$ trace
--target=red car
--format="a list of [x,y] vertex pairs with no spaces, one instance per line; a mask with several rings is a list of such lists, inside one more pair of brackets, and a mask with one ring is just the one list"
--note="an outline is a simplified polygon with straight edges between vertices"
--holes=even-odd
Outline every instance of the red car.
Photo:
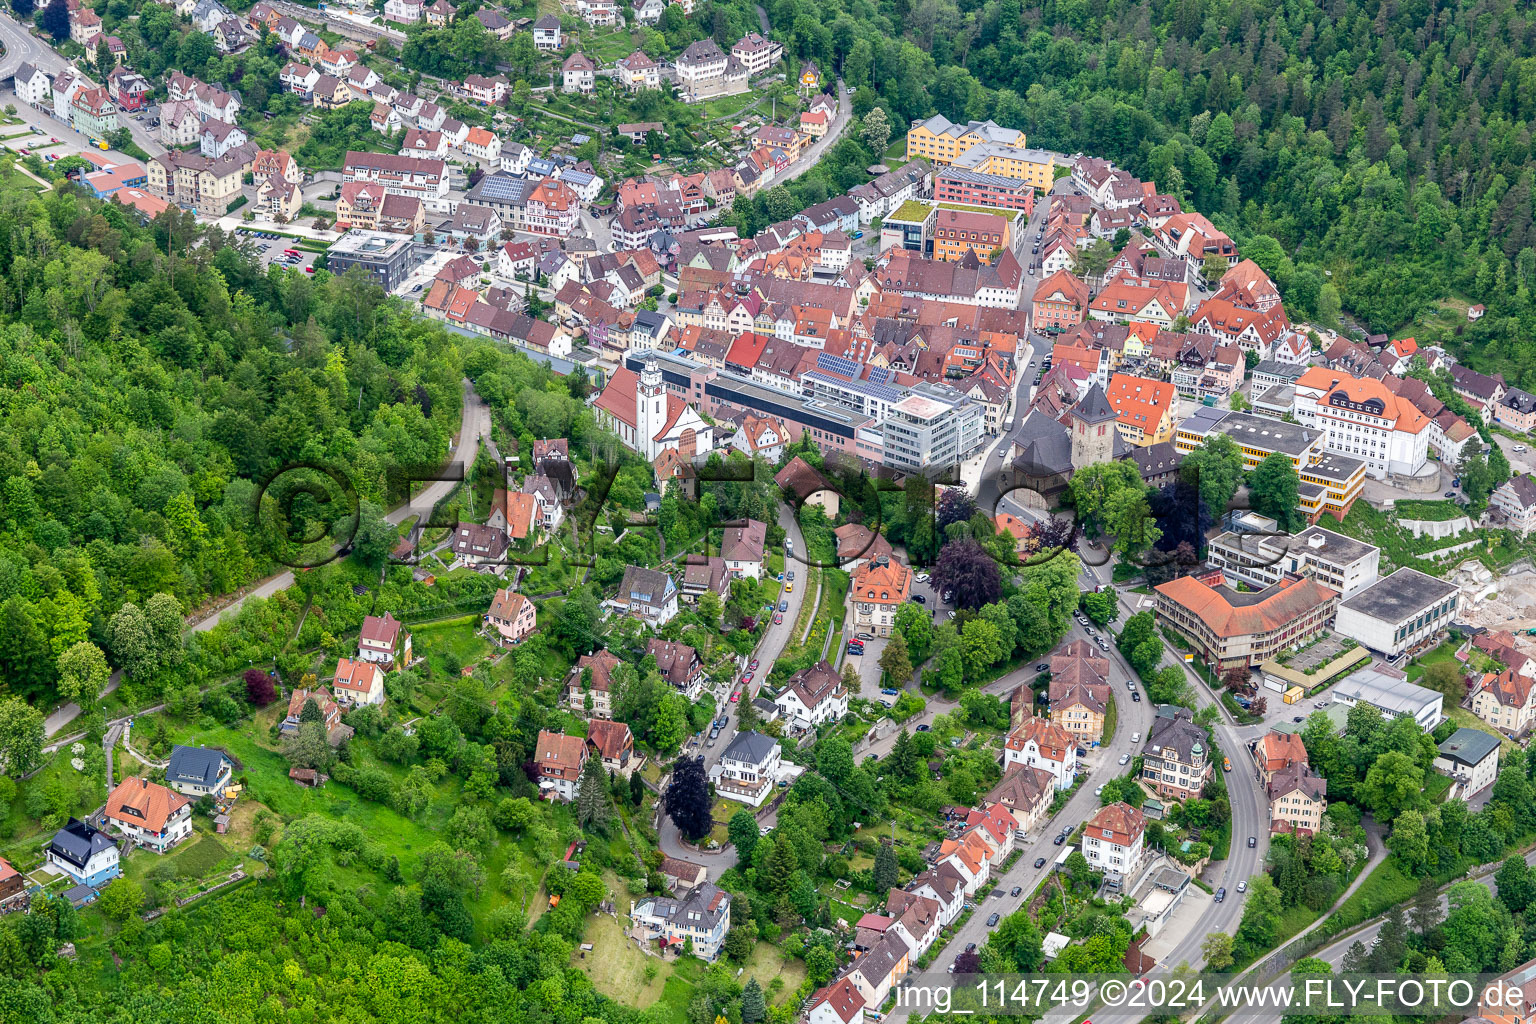
[[750,684],[753,679],[753,673],[750,671],[744,674],[741,680],[743,684]]
[[730,702],[738,702],[739,700],[741,691],[737,691],[733,692],[730,698]]
[[750,671],[755,671],[759,664],[759,660],[755,658],[750,662],[748,667]]
[[60,140],[55,137],[50,137],[50,144],[58,144]]
[[782,613],[775,613],[773,620],[774,624],[781,624],[783,621],[783,617]]

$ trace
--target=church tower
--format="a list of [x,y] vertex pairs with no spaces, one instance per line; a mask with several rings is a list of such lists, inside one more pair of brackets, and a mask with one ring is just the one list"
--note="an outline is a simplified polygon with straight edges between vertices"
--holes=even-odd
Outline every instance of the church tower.
[[1118,432],[1116,415],[1100,385],[1094,382],[1089,388],[1082,400],[1070,410],[1071,460],[1074,472],[1092,464],[1111,461],[1114,450],[1114,441]]
[[659,452],[660,446],[655,440],[655,436],[667,422],[667,397],[659,366],[654,358],[648,358],[643,366],[636,395],[636,415],[637,433],[635,449],[649,461],[654,461]]

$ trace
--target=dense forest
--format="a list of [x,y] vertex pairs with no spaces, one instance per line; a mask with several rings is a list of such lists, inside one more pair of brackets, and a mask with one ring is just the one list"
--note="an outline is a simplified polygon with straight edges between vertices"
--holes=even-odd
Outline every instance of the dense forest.
[[461,355],[449,335],[382,301],[375,285],[320,273],[314,279],[263,266],[253,255],[175,210],[142,228],[131,211],[65,190],[36,195],[10,188],[0,194],[0,358],[6,382],[0,424],[0,689],[40,699],[52,690],[61,654],[85,641],[109,653],[113,665],[150,676],[181,659],[169,644],[165,658],[148,657],[146,634],[175,631],[159,625],[271,572],[304,503],[282,503],[275,517],[258,511],[259,488],[282,466],[302,462],[334,466],[374,508],[388,499],[386,478],[392,465],[439,461],[459,420]]
[[[1026,4],[1018,0],[778,0],[766,6],[795,53],[836,69],[855,88],[858,113],[882,104],[897,124],[938,112],[955,121],[987,117],[1027,131],[1031,145],[1106,156],[1207,213],[1276,279],[1294,316],[1329,324],[1343,313],[1364,328],[1439,339],[1465,327],[1457,349],[1481,368],[1536,385],[1536,363],[1525,340],[1536,321],[1536,226],[1532,214],[1531,123],[1536,116],[1536,63],[1530,56],[1536,20],[1518,3],[1332,0],[1327,3],[1200,0],[1067,0]],[[1464,309],[1486,303],[1488,316],[1466,326]]]

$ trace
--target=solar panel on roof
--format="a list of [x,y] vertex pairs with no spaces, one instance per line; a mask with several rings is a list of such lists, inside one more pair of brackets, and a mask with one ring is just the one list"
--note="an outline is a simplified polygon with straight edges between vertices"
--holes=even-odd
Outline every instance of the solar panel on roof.
[[894,377],[894,371],[888,368],[880,367],[871,367],[868,372],[867,378],[871,383],[879,385],[888,385]]
[[817,356],[817,363],[818,367],[827,371],[853,377],[859,376],[860,364],[848,358],[820,351]]

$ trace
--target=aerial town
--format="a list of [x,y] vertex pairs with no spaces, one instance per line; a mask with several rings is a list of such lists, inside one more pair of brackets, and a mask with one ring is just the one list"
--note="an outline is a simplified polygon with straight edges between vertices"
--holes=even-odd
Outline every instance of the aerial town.
[[[1522,993],[1519,1010],[1475,1000],[1429,1019],[1522,1024],[1536,1007],[1536,453],[1536,240],[1522,52],[1465,3],[1437,15],[1347,1],[1274,20],[1242,3],[1130,11],[705,0],[478,2],[12,0],[0,16],[0,348],[7,380],[0,465],[0,1024],[145,1019],[550,1020],[555,1024],[856,1024],[936,1011],[914,997],[995,976],[1116,975],[1141,988],[1196,972],[1264,985],[1323,974],[1496,977]],[[1056,1024],[1128,1012],[1108,1000],[1027,1010]],[[1243,1008],[1244,1024],[1280,1024],[1279,1009]],[[1155,1013],[1195,1020],[1205,1002]]]

